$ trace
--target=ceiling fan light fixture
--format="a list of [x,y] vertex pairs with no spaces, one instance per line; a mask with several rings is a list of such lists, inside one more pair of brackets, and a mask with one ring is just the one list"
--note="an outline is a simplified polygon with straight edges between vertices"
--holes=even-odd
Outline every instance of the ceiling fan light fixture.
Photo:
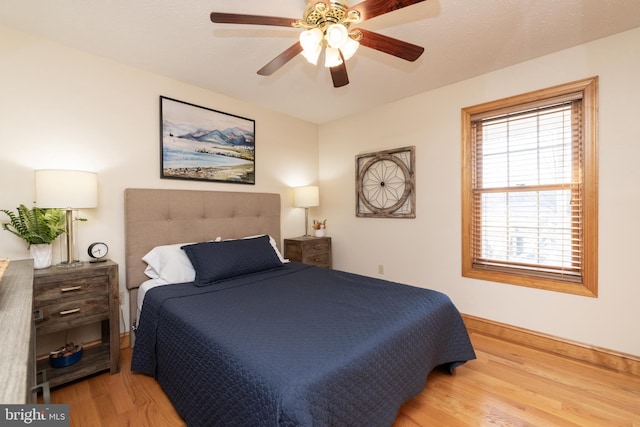
[[340,47],[343,57],[345,61],[350,59],[355,54],[358,49],[360,45],[357,41],[349,37],[347,37],[347,39],[345,43]]
[[302,32],[299,37],[300,43],[303,49],[312,49],[316,46],[319,45],[323,37],[322,31],[318,28],[314,28]]
[[325,33],[325,37],[329,46],[333,48],[341,48],[349,39],[348,30],[344,25],[340,24],[333,24],[328,26]]
[[307,0],[302,19],[245,14],[217,12],[211,12],[210,16],[211,22],[226,24],[245,24],[296,28],[302,30],[299,41],[282,52],[258,71],[258,75],[269,76],[301,53],[311,64],[316,65],[324,49],[325,66],[331,68],[331,77],[335,88],[350,84],[344,62],[354,56],[361,42],[366,47],[412,62],[419,58],[424,51],[423,47],[364,29],[348,29],[354,24],[426,1],[427,0],[357,0],[355,7],[350,7],[349,0]]
[[322,50],[322,46],[319,44],[315,45],[315,46],[308,49],[303,49],[302,54],[308,62],[312,64],[313,65],[317,65],[318,59]]
[[311,64],[316,65],[320,54],[322,49],[321,43],[323,36],[321,30],[317,28],[313,28],[302,32],[299,37],[300,43],[303,50],[302,54]]
[[337,66],[343,63],[343,61],[340,54],[340,50],[336,48],[328,47],[325,50],[325,67],[329,68]]

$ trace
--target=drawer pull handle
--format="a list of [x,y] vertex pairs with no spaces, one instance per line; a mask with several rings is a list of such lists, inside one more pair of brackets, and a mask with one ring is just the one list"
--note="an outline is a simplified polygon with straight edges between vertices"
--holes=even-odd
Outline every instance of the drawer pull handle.
[[37,316],[33,319],[34,321],[35,322],[39,322],[43,320],[44,320],[44,318],[43,309],[38,309],[33,311],[33,313]]
[[80,308],[76,308],[74,309],[73,309],[62,311],[60,313],[61,316],[63,316],[79,312],[80,310]]
[[83,287],[81,286],[75,286],[73,287],[63,288],[62,287],[61,292],[69,292],[79,290]]

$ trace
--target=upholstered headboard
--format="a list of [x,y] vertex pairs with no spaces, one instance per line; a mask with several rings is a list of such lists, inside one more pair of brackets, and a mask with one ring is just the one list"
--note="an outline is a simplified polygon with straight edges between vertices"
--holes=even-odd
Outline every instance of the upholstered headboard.
[[218,237],[225,239],[261,234],[270,234],[281,249],[280,218],[280,194],[266,193],[149,189],[125,189],[125,235],[126,285],[130,292],[130,326],[136,318],[137,302],[137,288],[148,278],[144,273],[146,264],[140,259],[155,246],[179,243],[212,240]]

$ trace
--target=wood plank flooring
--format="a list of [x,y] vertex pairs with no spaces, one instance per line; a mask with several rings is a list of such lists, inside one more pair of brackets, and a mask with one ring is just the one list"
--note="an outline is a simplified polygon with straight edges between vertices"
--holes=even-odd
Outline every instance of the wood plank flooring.
[[[424,391],[400,409],[394,427],[515,426],[559,426],[602,427],[623,426],[640,427],[640,377],[629,374],[615,372],[574,361],[477,333],[470,333],[478,359],[457,368],[453,376],[436,370],[429,377]],[[52,403],[69,403],[72,427],[109,426],[142,426],[157,427],[185,425],[155,380],[149,377],[130,373],[131,349],[122,349],[121,354],[121,373],[112,376],[106,373],[52,391]]]

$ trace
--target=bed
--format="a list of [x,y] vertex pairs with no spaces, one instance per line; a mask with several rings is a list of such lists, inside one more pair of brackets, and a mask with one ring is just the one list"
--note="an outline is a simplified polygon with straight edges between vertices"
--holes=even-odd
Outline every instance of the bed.
[[[428,373],[436,367],[452,370],[475,357],[463,320],[447,296],[439,292],[344,272],[283,261],[280,251],[280,198],[278,194],[135,189],[125,190],[127,283],[130,293],[130,318],[136,325],[132,371],[154,376],[189,426],[228,425],[241,426],[392,425],[400,406],[423,390]],[[159,249],[177,251],[190,260],[192,272],[171,280],[180,282],[146,289],[143,305],[137,301],[140,286],[149,282],[151,265],[141,260]]]

